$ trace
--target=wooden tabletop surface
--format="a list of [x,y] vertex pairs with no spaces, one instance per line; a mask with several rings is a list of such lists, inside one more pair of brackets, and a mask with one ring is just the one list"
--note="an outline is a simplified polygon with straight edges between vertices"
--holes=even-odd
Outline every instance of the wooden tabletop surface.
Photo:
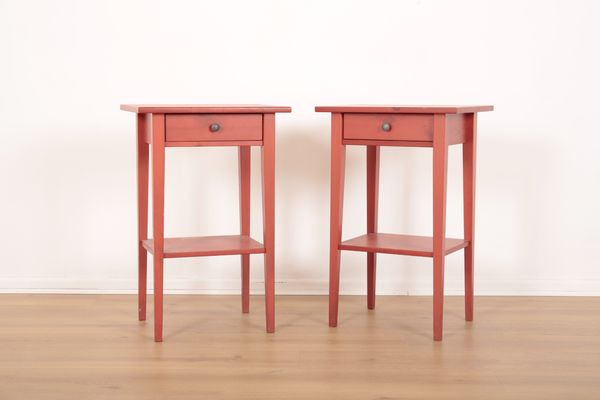
[[403,113],[450,114],[471,113],[489,111],[493,111],[494,107],[491,105],[341,105],[337,106],[318,106],[314,108],[316,112],[354,113]]
[[255,104],[122,104],[120,107],[121,110],[144,114],[145,113],[287,113],[291,112],[291,107],[283,106],[278,106]]

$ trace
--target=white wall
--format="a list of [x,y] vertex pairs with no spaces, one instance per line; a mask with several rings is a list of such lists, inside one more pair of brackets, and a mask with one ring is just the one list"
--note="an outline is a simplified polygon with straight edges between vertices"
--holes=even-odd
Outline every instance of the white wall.
[[[313,106],[341,103],[420,104],[495,104],[496,111],[479,115],[476,289],[479,294],[600,294],[600,202],[599,55],[598,48],[600,3],[593,1],[279,1],[0,1],[0,255],[0,291],[107,292],[133,291],[136,286],[136,216],[134,115],[119,111],[120,102],[265,103],[293,106],[293,113],[277,116],[276,262],[278,293],[325,293],[328,280],[329,116],[314,113]],[[167,158],[166,234],[173,236],[237,233],[238,225],[236,150],[212,147],[208,149],[168,149]],[[431,233],[431,150],[385,148],[382,152],[380,231],[425,234]],[[167,261],[166,288],[178,292],[231,293],[239,291],[238,256]],[[431,260],[381,255],[378,274],[380,293],[431,294]],[[365,148],[350,148],[348,156],[344,237],[362,234],[365,228]],[[460,150],[452,148],[449,179],[449,235],[462,235]],[[365,254],[345,252],[342,261],[342,292],[365,293],[366,281]],[[258,153],[253,149],[253,235],[261,238],[261,219]],[[461,293],[461,253],[447,258],[447,293]],[[261,292],[262,256],[252,256],[252,289]]]

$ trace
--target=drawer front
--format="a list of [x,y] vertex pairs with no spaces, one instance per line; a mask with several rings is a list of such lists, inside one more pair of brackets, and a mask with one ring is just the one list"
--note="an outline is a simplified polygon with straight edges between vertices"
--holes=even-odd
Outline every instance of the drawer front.
[[344,139],[379,140],[418,141],[433,141],[433,115],[429,114],[351,114],[344,114],[344,121],[343,125],[344,135]]
[[262,114],[166,114],[166,142],[172,142],[223,141],[251,141],[262,140]]

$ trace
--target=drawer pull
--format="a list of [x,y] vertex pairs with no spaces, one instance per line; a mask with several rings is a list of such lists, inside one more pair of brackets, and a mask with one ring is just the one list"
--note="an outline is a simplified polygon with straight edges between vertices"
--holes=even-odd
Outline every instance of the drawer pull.
[[387,132],[391,131],[392,127],[390,123],[386,122],[384,122],[381,126],[382,130],[386,132]]
[[215,133],[219,131],[221,128],[220,124],[216,123],[212,123],[209,128],[211,132]]

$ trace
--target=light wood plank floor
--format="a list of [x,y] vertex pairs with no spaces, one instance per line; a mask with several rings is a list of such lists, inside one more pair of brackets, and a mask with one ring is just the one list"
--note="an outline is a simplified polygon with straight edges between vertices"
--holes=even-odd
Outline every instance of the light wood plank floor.
[[147,322],[137,322],[136,296],[116,295],[0,295],[0,399],[87,399],[437,399],[600,399],[600,298],[477,297],[475,323],[466,323],[463,319],[462,297],[448,297],[446,302],[444,342],[436,343],[431,340],[431,299],[427,297],[379,297],[376,311],[367,311],[365,297],[341,297],[339,328],[327,327],[327,298],[323,296],[278,296],[277,301],[277,333],[265,335],[262,297],[252,297],[250,315],[241,314],[239,296],[165,296],[165,343],[155,344],[152,339],[151,311]]

